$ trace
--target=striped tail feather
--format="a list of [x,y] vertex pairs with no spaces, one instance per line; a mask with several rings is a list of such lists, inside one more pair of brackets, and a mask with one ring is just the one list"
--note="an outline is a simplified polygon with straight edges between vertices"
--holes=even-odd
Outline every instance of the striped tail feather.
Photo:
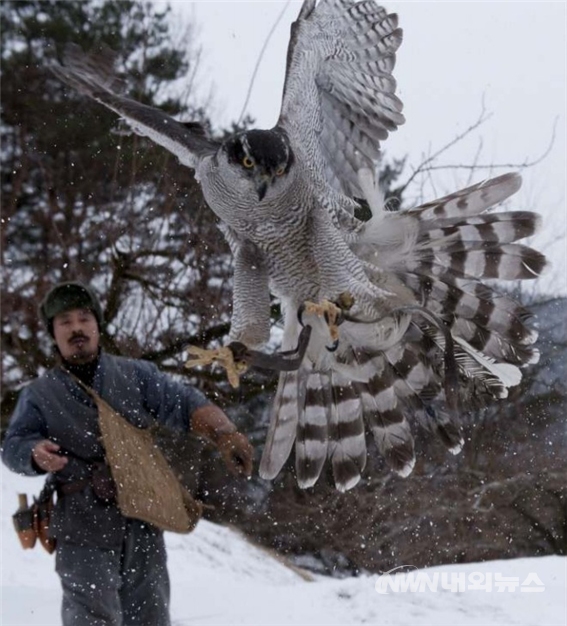
[[329,427],[329,457],[331,461],[335,484],[338,490],[345,491],[355,486],[359,481],[366,462],[366,445],[361,403],[354,384],[338,372],[330,372],[332,400]]
[[408,260],[407,267],[409,271],[420,271],[435,276],[442,274],[448,274],[456,278],[482,278],[506,280],[528,280],[538,278],[546,266],[546,257],[534,249],[518,244],[506,244],[474,242],[461,242],[440,249],[420,251],[414,255],[414,260]]
[[453,454],[457,454],[462,448],[464,441],[461,429],[456,415],[451,415],[450,411],[436,411],[433,406],[444,400],[444,393],[441,381],[444,375],[443,371],[435,371],[433,367],[434,360],[429,353],[431,345],[427,335],[423,334],[420,327],[423,323],[414,323],[412,340],[396,346],[384,353],[396,377],[394,387],[401,403],[407,407],[406,411],[413,413],[418,412],[426,418],[424,420]]
[[437,315],[449,325],[454,336],[465,340],[470,347],[492,359],[520,366],[538,361],[539,353],[533,345],[538,334],[527,326],[529,313],[509,297],[498,293],[495,287],[481,283],[482,279],[511,280],[529,280],[537,278],[546,267],[546,258],[539,252],[516,242],[535,233],[540,222],[539,215],[524,211],[478,215],[519,189],[521,179],[515,174],[507,174],[406,212],[418,219],[417,234],[405,259],[398,259],[399,268],[396,274],[404,284],[411,288],[423,306]]
[[492,358],[520,366],[537,363],[539,359],[539,352],[534,346],[521,344],[506,336],[507,331],[504,327],[499,332],[477,324],[472,323],[468,320],[458,317],[451,323],[451,329],[454,336],[464,339],[474,348]]
[[415,463],[414,443],[410,427],[405,415],[400,406],[394,385],[394,377],[391,367],[382,354],[374,358],[377,373],[366,383],[355,383],[355,387],[360,397],[363,410],[364,418],[372,433],[377,447],[389,466],[402,476],[407,476],[412,470]]
[[455,455],[460,453],[464,444],[464,439],[461,428],[459,426],[447,411],[443,410],[442,404],[438,407],[433,404],[427,404],[424,408],[423,413],[426,417],[430,427],[436,434],[450,452]]
[[439,248],[445,246],[447,242],[456,243],[463,241],[478,241],[487,242],[510,243],[532,236],[537,230],[541,222],[540,216],[536,213],[525,211],[513,211],[513,212],[489,214],[470,217],[463,221],[462,217],[419,221],[419,247]]
[[278,474],[288,458],[294,443],[296,436],[298,421],[298,403],[297,399],[299,374],[295,372],[281,372],[279,379],[278,386],[272,407],[269,426],[264,449],[259,468],[259,475],[266,479],[273,479]]
[[520,211],[479,215],[519,189],[522,179],[516,174],[507,174],[457,192],[434,202],[400,214],[401,218],[411,216],[418,219],[417,235],[405,264],[407,270],[423,274],[437,276],[444,274],[459,278],[483,278],[507,280],[533,279],[539,276],[546,266],[545,256],[526,246],[514,242],[533,235],[540,224],[540,217],[532,212]]
[[500,293],[493,288],[476,281],[456,281],[450,276],[433,277],[429,275],[408,273],[400,277],[416,294],[420,302],[428,309],[449,323],[455,317],[460,317],[490,329],[507,328],[510,338],[522,345],[531,345],[537,340],[537,332],[528,327],[527,323],[532,317],[532,313],[507,295]]
[[442,370],[433,367],[434,358],[430,359],[429,350],[431,343],[424,333],[422,341],[421,352],[416,343],[410,344],[411,349],[418,352],[427,371],[427,382],[418,390],[410,386],[408,400],[415,404],[412,413],[415,419],[419,421],[442,442],[449,452],[456,455],[462,450],[464,443],[464,438],[458,415],[446,409],[446,399],[442,382],[444,373]]
[[313,372],[308,375],[305,387],[304,404],[303,409],[299,408],[299,418],[295,448],[295,459],[297,480],[300,488],[309,488],[317,482],[327,457],[329,432],[328,427],[332,402],[332,395],[330,387],[330,382],[327,375]]
[[527,322],[532,316],[526,309],[504,294],[500,294],[492,288],[475,281],[457,281],[451,276],[434,277],[418,274],[405,274],[402,279],[418,296],[423,305],[449,324],[454,334],[463,337],[474,347],[492,357],[519,365],[536,362],[539,354],[533,344],[537,338],[537,332],[527,326]]
[[465,218],[479,214],[492,207],[504,201],[519,190],[522,182],[519,173],[508,173],[501,176],[468,187],[429,203],[424,204],[407,212],[413,215],[418,214],[421,220],[433,220],[456,217]]
[[465,340],[460,337],[455,337],[455,341],[459,347],[455,350],[456,359],[460,368],[467,373],[469,377],[484,383],[488,387],[492,387],[499,391],[493,392],[493,397],[506,398],[508,393],[508,388],[518,385],[521,381],[522,374],[518,367],[510,363],[500,363],[475,349]]
[[[519,384],[521,377],[521,371],[517,366],[510,363],[500,363],[495,359],[482,353],[474,348],[466,341],[452,333],[454,344],[453,349],[460,385],[458,391],[459,399],[461,406],[480,408],[484,406],[495,399],[508,397],[508,387]],[[428,359],[435,364],[437,382],[444,381],[445,374],[439,363],[439,359],[435,357],[435,353],[440,354],[445,350],[445,339],[438,329],[424,325],[421,329],[423,333],[423,343],[434,347],[429,349]],[[443,387],[438,387],[437,390],[424,389],[421,394],[424,399],[429,398],[431,406],[446,406],[446,400]]]

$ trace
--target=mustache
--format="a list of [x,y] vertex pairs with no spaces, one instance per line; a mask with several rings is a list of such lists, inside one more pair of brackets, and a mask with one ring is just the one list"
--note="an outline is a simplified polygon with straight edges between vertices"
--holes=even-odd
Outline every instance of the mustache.
[[69,340],[70,341],[72,341],[76,339],[83,339],[88,340],[89,338],[87,335],[79,331],[80,332],[74,332],[71,336]]

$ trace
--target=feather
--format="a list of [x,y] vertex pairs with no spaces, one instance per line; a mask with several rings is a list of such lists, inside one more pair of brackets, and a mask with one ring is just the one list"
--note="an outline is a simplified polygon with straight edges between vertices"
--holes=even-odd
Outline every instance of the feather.
[[359,481],[366,462],[366,447],[362,417],[362,407],[355,391],[355,387],[340,374],[331,373],[331,380],[332,400],[329,427],[330,440],[329,445],[329,456],[331,460],[336,487],[341,491],[345,491],[355,486]]
[[444,197],[411,210],[413,214],[418,213],[421,220],[457,217],[463,218],[480,214],[489,208],[499,204],[518,191],[521,186],[521,177],[515,173],[508,173],[481,183],[476,184]]
[[[357,174],[361,167],[374,167],[379,157],[379,142],[387,138],[388,134],[404,122],[401,102],[395,94],[396,83],[391,74],[395,61],[395,54],[402,41],[402,35],[396,14],[389,14],[375,3],[355,3],[346,1],[304,4],[297,19],[293,24],[287,58],[287,65],[281,111],[278,126],[285,128],[295,145],[315,145],[325,161],[313,163],[316,177],[326,181],[334,188],[352,196],[361,197]],[[343,126],[343,120],[349,120],[351,128]]]
[[298,422],[297,393],[297,384],[298,376],[297,372],[283,372],[280,376],[275,398],[272,407],[269,427],[259,469],[260,477],[267,479],[273,479],[280,471],[289,456],[295,440]]
[[115,54],[104,46],[96,53],[85,54],[76,44],[68,44],[65,50],[64,65],[55,63],[49,68],[57,77],[82,93],[89,96],[115,112],[123,119],[138,133],[149,138],[176,155],[182,164],[195,168],[201,158],[215,153],[220,144],[208,138],[201,127],[193,123],[190,127],[178,122],[158,109],[139,103],[115,92],[122,85],[114,73]]
[[408,421],[400,408],[397,394],[393,384],[394,378],[392,370],[384,357],[379,356],[374,359],[376,374],[366,384],[358,383],[357,387],[365,418],[372,433],[376,444],[381,454],[392,469],[404,477],[410,474],[415,464],[414,443]]
[[476,350],[466,341],[460,337],[455,337],[455,341],[472,357],[486,370],[495,376],[501,382],[503,386],[507,388],[518,385],[521,381],[522,375],[519,368],[508,363],[498,363]]
[[332,399],[328,377],[317,373],[311,373],[307,379],[303,410],[299,412],[295,452],[296,470],[298,483],[301,488],[307,488],[312,486],[317,482],[327,457],[328,443],[328,424],[330,420],[330,410]]

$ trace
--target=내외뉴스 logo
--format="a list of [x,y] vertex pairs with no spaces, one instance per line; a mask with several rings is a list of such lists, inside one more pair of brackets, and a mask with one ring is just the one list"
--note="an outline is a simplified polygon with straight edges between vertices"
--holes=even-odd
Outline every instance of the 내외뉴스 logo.
[[380,594],[401,593],[417,593],[447,591],[461,593],[466,591],[505,592],[541,592],[545,591],[545,586],[537,574],[532,572],[523,579],[519,576],[505,576],[501,573],[472,571],[467,573],[454,571],[444,572],[432,572],[425,570],[420,570],[414,565],[401,565],[379,576],[375,582],[375,591]]

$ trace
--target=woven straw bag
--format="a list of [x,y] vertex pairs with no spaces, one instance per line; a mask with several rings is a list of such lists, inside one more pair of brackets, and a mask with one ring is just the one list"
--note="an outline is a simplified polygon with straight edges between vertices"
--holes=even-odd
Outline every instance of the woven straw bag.
[[89,393],[97,405],[102,441],[112,476],[117,488],[117,503],[122,515],[150,523],[164,530],[180,533],[189,533],[194,529],[202,514],[202,504],[194,499],[179,481],[155,442],[149,429],[143,429],[133,426],[93,390],[74,377],[77,382]]

